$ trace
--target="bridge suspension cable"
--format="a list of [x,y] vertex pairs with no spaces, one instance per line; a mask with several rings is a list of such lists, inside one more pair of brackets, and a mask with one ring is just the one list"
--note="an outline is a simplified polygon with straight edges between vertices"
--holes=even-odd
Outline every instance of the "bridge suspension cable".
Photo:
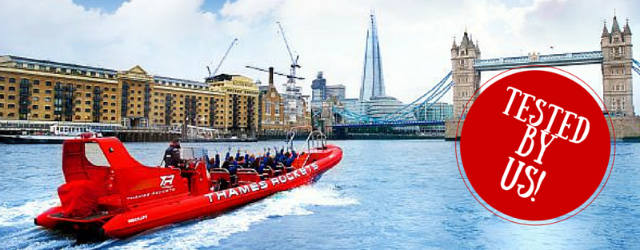
[[[415,116],[417,111],[423,109],[427,109],[440,100],[453,86],[453,81],[446,82],[450,79],[452,72],[450,71],[433,87],[424,94],[412,102],[404,106],[393,113],[383,116],[385,117],[376,118],[361,114],[355,113],[345,108],[339,108],[333,107],[333,112],[338,114],[351,121],[360,123],[364,122],[369,123],[378,123],[383,124],[392,123],[396,124],[411,120],[420,120]],[[426,117],[424,117],[425,121]]]
[[[415,114],[416,111],[422,109],[426,109],[432,106],[436,102],[440,100],[444,95],[449,91],[453,84],[453,80],[446,85],[441,85],[437,87],[439,88],[434,88],[435,90],[432,95],[428,96],[425,100],[418,105],[412,106],[411,109],[404,112],[396,115],[393,117],[386,119],[389,120],[398,120],[403,118],[407,119],[407,115]],[[428,104],[428,106],[424,106]]]
[[385,119],[391,118],[393,117],[400,113],[405,109],[412,107],[413,105],[421,100],[425,97],[427,96],[435,90],[436,91],[442,87],[445,82],[449,79],[452,74],[451,70],[450,72],[448,72],[446,76],[432,88],[424,94],[414,101],[400,109],[393,114],[390,114],[382,118]]
[[637,60],[633,59],[632,60],[634,65],[632,65],[633,70],[639,75],[640,75],[640,64]]

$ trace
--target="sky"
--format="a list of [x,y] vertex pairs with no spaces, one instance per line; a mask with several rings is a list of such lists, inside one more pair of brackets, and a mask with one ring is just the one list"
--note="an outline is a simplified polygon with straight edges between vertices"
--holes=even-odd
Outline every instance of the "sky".
[[[525,55],[531,52],[556,53],[600,50],[600,37],[604,19],[609,27],[615,11],[622,27],[627,17],[633,33],[640,24],[640,11],[640,1],[558,0],[527,0],[503,1],[481,0],[437,1],[413,0],[378,1],[352,0],[246,0],[222,1],[198,0],[130,0],[126,1],[58,0],[23,1],[19,0],[0,0],[0,16],[5,20],[0,23],[0,54],[6,54],[124,70],[140,65],[151,74],[202,81],[207,75],[206,65],[215,68],[233,39],[238,38],[239,42],[230,52],[218,73],[239,74],[267,83],[266,73],[244,68],[248,65],[266,68],[272,66],[279,72],[288,72],[290,59],[276,22],[281,21],[290,45],[300,57],[298,75],[307,78],[299,82],[305,94],[311,94],[310,86],[318,71],[322,71],[329,84],[345,84],[348,97],[358,97],[362,74],[366,34],[371,10],[375,11],[378,27],[383,69],[387,94],[409,103],[432,87],[451,69],[450,50],[454,38],[459,42],[465,29],[479,42],[483,58]],[[564,67],[602,94],[602,81],[599,65]],[[634,104],[640,109],[640,77],[634,74]],[[482,83],[499,72],[483,72]],[[287,79],[276,77],[276,85],[281,86]],[[636,45],[633,53],[640,56],[640,46]],[[443,100],[450,102],[452,98],[449,93]]]

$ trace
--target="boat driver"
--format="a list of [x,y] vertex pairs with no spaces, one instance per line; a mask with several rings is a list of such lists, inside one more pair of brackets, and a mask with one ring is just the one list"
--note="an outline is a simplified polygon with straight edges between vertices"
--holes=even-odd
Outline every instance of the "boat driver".
[[165,167],[178,167],[178,163],[180,162],[180,141],[179,139],[175,139],[170,142],[169,146],[165,151],[164,155]]

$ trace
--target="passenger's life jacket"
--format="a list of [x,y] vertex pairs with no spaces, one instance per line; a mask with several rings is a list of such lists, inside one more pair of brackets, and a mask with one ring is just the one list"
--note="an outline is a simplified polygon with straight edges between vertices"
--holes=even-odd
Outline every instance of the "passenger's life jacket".
[[165,150],[164,159],[165,163],[165,167],[167,167],[172,166],[177,167],[178,164],[180,159],[179,152],[179,148],[175,148],[177,147],[170,146]]

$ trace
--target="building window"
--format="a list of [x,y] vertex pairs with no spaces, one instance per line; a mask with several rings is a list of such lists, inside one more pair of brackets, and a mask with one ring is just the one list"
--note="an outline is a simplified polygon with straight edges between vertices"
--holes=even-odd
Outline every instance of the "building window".
[[38,105],[32,105],[32,109],[36,110],[40,108],[39,107]]
[[15,87],[10,86],[8,89],[10,91],[15,91]]
[[16,79],[14,78],[9,78],[9,83],[16,83]]
[[52,94],[52,90],[45,90],[45,94]]
[[10,100],[15,100],[15,96],[13,95],[9,95],[8,98]]
[[51,108],[51,106],[45,106],[44,109],[46,110],[50,110]]
[[52,86],[52,82],[50,81],[46,81],[45,84],[45,86]]
[[39,97],[35,96],[36,97],[32,97],[32,101],[39,101]]
[[0,77],[0,82],[4,82],[5,81],[5,77]]
[[37,93],[35,94],[40,93],[39,90],[40,89],[33,89],[33,93]]

